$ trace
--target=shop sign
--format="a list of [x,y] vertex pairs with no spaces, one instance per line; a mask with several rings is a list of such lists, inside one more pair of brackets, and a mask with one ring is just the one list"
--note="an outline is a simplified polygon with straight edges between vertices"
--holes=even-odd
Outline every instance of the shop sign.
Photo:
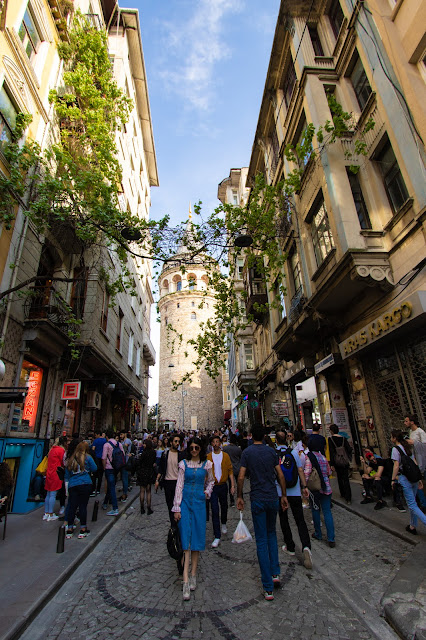
[[22,421],[26,421],[29,431],[34,430],[36,420],[43,373],[41,370],[31,370],[28,382],[28,390],[25,401],[22,417]]
[[79,381],[77,382],[67,382],[63,383],[61,398],[63,400],[78,400],[80,397],[81,386],[81,382]]
[[282,416],[289,416],[288,403],[286,402],[276,402],[271,404],[272,415],[277,417]]
[[315,375],[317,375],[322,371],[331,366],[335,363],[334,355],[335,354],[331,353],[323,359],[314,365],[314,369]]
[[426,292],[421,291],[411,296],[404,301],[392,307],[373,321],[341,343],[339,346],[342,358],[346,358],[361,349],[373,343],[398,328],[409,320],[413,319],[426,311]]
[[347,408],[332,408],[332,413],[333,423],[339,427],[339,430],[343,430],[345,431],[350,429],[348,414]]

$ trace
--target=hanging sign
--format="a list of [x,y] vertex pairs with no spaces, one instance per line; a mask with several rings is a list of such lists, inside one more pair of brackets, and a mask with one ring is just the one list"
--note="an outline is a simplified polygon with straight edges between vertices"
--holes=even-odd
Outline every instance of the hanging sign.
[[81,381],[75,382],[67,382],[63,383],[61,398],[63,400],[78,400],[80,397],[81,385]]

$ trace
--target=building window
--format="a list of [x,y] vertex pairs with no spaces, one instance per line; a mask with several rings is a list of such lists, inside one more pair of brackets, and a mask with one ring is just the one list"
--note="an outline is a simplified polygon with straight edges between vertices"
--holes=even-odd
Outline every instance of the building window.
[[318,31],[316,26],[308,26],[308,30],[310,35],[312,45],[314,50],[315,56],[324,56],[324,52],[321,41],[319,37]]
[[344,20],[344,16],[339,0],[332,0],[328,14],[331,26],[334,34],[336,38],[338,37],[342,24]]
[[138,300],[138,313],[137,315],[138,323],[141,327],[142,325],[142,301],[140,297]]
[[359,177],[358,173],[353,173],[348,166],[347,169],[347,173],[359,221],[361,229],[372,229],[368,211],[364,200]]
[[33,15],[29,6],[25,12],[24,17],[19,29],[18,33],[30,62],[34,59],[42,39],[37,28]]
[[232,189],[232,204],[234,205],[238,205],[238,194],[237,190]]
[[84,267],[79,267],[74,269],[74,280],[72,285],[72,289],[70,303],[71,308],[74,315],[77,320],[81,320],[83,318],[86,294],[87,286],[88,269]]
[[319,267],[332,250],[334,246],[327,213],[322,195],[321,196],[314,205],[311,226],[311,232],[317,265]]
[[191,303],[192,308],[193,307],[195,306],[195,302],[193,300]]
[[291,273],[293,284],[295,294],[301,290],[303,285],[302,282],[302,276],[300,262],[298,253],[296,251],[292,253],[290,260]]
[[180,303],[177,303],[177,308],[180,308]]
[[246,370],[253,370],[254,368],[253,348],[253,344],[244,344],[244,350],[245,366]]
[[108,312],[109,308],[110,296],[105,290],[103,293],[103,298],[101,315],[101,319],[100,326],[103,331],[106,332],[107,328]]
[[0,88],[0,149],[6,144],[10,144],[12,137],[12,130],[16,125],[16,117],[18,112],[13,103],[4,85]]
[[286,73],[284,77],[283,82],[282,88],[284,96],[285,103],[288,109],[290,103],[294,87],[296,83],[297,78],[294,66],[293,60],[290,58]]
[[408,192],[404,181],[396,158],[388,138],[385,144],[375,158],[379,165],[383,178],[386,191],[394,213],[398,211],[408,198]]
[[196,287],[196,276],[193,274],[189,274],[188,279],[188,287],[191,291],[195,289]]
[[191,320],[196,320],[196,314],[197,313],[193,312],[191,314]]
[[140,377],[140,368],[141,352],[141,348],[139,344],[137,346],[136,353],[136,357],[135,372],[136,376]]
[[357,100],[361,110],[362,111],[367,103],[372,91],[360,58],[357,51],[351,63],[351,70],[349,75]]
[[286,313],[285,300],[284,294],[280,285],[280,279],[277,279],[275,282],[274,292],[276,301],[279,306],[278,307],[279,321],[286,317]]
[[119,307],[118,314],[117,324],[116,345],[116,349],[120,352],[121,352],[122,340],[123,324],[123,320],[124,316],[123,311]]
[[129,367],[133,367],[133,361],[134,341],[134,334],[132,330],[131,329],[129,334],[128,353],[128,365]]
[[[302,145],[306,142],[307,128],[307,123],[305,114],[303,113],[299,121],[294,141],[294,148],[298,145]],[[299,166],[302,168],[306,167],[307,164],[312,153],[312,143],[306,150],[303,156],[298,158]]]
[[178,292],[182,290],[182,281],[180,280],[179,279],[176,283],[176,291]]

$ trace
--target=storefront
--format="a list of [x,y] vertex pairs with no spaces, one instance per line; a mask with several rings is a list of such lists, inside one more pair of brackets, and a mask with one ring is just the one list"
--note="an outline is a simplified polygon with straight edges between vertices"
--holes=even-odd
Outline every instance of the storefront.
[[365,326],[350,336],[339,345],[341,354],[346,363],[352,396],[352,403],[362,446],[376,447],[382,455],[387,455],[390,444],[390,432],[394,429],[403,429],[404,416],[411,413],[417,414],[421,427],[426,423],[426,291],[419,291],[411,295],[397,300]]
[[5,461],[9,465],[14,481],[10,502],[9,512],[18,513],[26,513],[38,507],[41,503],[35,502],[32,498],[31,485],[31,479],[34,477],[36,468],[43,458],[45,447],[45,441],[38,439],[28,439],[8,437],[0,439],[0,460]]

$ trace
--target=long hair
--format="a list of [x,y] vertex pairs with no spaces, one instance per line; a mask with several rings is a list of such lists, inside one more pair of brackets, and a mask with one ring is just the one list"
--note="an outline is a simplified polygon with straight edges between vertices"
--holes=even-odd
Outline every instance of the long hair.
[[195,436],[194,435],[189,441],[187,445],[186,454],[186,459],[191,461],[192,457],[190,452],[190,448],[191,444],[195,444],[200,446],[200,451],[199,455],[200,459],[200,462],[204,462],[206,460],[207,456],[206,452],[206,448],[203,442],[199,437]]
[[405,437],[405,433],[400,430],[392,430],[391,432],[391,436],[397,440],[398,444],[398,445],[402,446],[408,456],[412,456],[412,448],[410,444],[406,441]]
[[67,467],[69,471],[73,472],[84,471],[86,458],[89,450],[89,446],[86,442],[82,442],[77,445],[75,450],[69,458],[67,462]]

